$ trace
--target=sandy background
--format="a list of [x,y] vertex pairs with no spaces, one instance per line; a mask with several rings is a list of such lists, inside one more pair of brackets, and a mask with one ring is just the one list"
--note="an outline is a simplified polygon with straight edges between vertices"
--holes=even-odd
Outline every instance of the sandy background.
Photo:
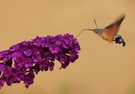
[[122,13],[126,13],[126,17],[122,24],[121,28],[119,32],[124,38],[127,43],[126,47],[109,43],[104,41],[95,34],[91,32],[83,32],[78,38],[81,47],[80,56],[78,60],[74,63],[70,65],[67,69],[59,70],[60,63],[56,62],[55,70],[52,72],[43,72],[36,75],[35,82],[27,89],[25,88],[23,83],[19,84],[14,84],[11,86],[5,86],[0,90],[0,94],[135,94],[135,29],[135,0],[0,0],[0,44],[1,42],[0,50],[8,49],[11,45],[15,44],[24,40],[29,40],[37,36],[42,36],[62,34],[68,33],[76,36],[82,29],[87,28],[95,28],[93,17],[97,20],[98,27],[104,27],[108,25],[117,19]]

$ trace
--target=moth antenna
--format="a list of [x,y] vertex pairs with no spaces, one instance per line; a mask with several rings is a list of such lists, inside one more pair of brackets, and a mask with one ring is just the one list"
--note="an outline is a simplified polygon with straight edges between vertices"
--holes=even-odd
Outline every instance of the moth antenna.
[[97,29],[97,24],[95,18],[94,21],[96,27]]

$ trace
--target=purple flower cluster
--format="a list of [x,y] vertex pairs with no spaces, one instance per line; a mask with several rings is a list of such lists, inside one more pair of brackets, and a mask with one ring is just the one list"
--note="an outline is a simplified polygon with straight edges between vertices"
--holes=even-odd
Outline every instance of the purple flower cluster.
[[38,74],[39,71],[48,71],[48,70],[52,71],[54,67],[54,61],[57,60],[61,63],[61,67],[59,68],[65,68],[71,63],[69,62],[73,63],[77,58],[78,60],[78,55],[80,48],[78,41],[73,36],[73,35],[66,34],[64,35],[50,36],[42,37],[38,37],[38,36],[30,41],[24,41],[10,47],[9,50],[5,50],[0,52],[0,88],[3,87],[3,86],[6,82],[8,86],[12,85],[14,83],[20,83],[20,81],[23,81],[25,85],[26,89],[27,88],[34,82],[35,74]]

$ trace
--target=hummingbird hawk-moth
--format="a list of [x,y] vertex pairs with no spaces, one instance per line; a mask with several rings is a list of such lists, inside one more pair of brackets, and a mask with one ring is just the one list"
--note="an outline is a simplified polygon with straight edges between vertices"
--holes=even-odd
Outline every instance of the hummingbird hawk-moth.
[[104,28],[97,28],[97,24],[95,18],[94,20],[96,27],[95,29],[83,29],[76,37],[78,37],[82,32],[82,31],[87,30],[92,31],[96,33],[98,35],[103,39],[109,42],[113,42],[117,44],[121,44],[123,46],[127,45],[126,44],[124,40],[121,35],[119,35],[117,34],[120,28],[120,26],[125,17],[125,15],[122,15],[120,18],[113,23],[109,25]]

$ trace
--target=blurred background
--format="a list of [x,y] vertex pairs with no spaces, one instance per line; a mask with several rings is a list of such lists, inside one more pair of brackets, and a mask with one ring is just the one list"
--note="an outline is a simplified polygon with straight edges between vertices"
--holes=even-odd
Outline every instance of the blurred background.
[[67,33],[72,34],[75,36],[84,28],[96,28],[93,19],[95,18],[97,22],[99,28],[105,27],[116,20],[121,14],[125,13],[126,17],[122,24],[119,32],[118,33],[122,35],[125,40],[127,44],[125,47],[111,43],[103,40],[92,32],[86,31],[81,34],[77,39],[80,43],[81,49],[78,60],[74,63],[69,65],[66,69],[59,70],[60,64],[56,60],[55,64],[55,68],[53,72],[40,72],[35,78],[34,83],[27,89],[25,88],[23,83],[18,84],[14,84],[11,86],[4,85],[4,87],[0,90],[0,94],[135,94],[135,32],[134,28],[135,24],[135,0],[0,0],[0,50],[4,50],[8,49],[12,45],[25,40],[29,40],[34,38],[37,36],[42,36],[63,34]]

